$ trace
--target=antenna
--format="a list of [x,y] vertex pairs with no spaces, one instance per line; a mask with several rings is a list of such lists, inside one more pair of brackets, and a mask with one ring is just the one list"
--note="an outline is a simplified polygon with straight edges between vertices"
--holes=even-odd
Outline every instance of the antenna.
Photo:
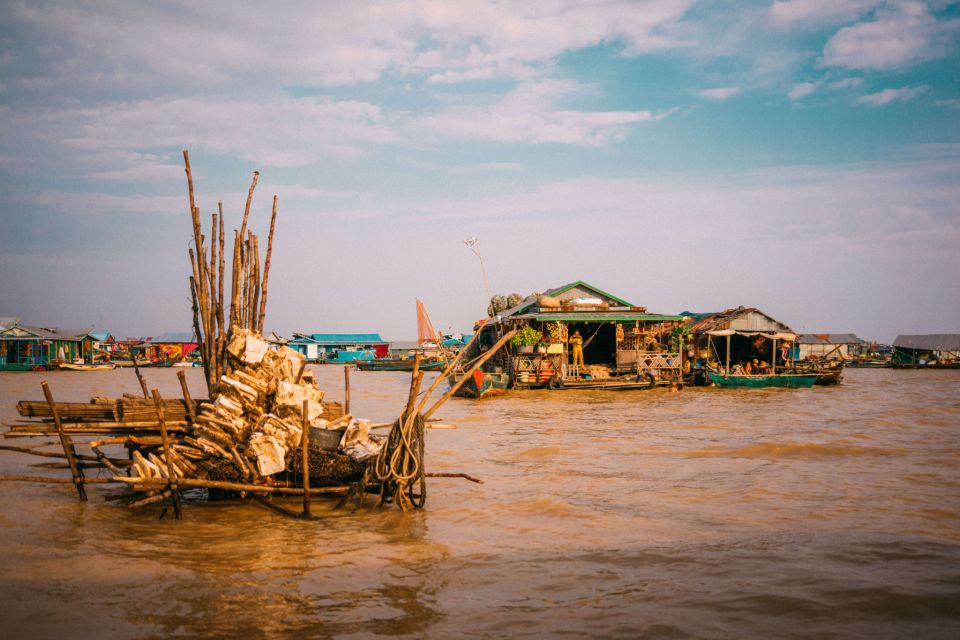
[[484,284],[488,299],[493,297],[489,284],[482,256],[480,252],[478,238],[474,237],[470,237],[463,240],[463,242],[479,259],[484,282]]

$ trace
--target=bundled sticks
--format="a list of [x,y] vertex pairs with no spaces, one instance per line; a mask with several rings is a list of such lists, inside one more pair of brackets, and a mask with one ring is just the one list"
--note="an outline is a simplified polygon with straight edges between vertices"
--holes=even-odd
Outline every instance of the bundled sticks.
[[203,360],[206,383],[212,401],[218,395],[221,376],[230,372],[230,361],[226,352],[228,340],[235,330],[242,328],[262,335],[266,308],[270,267],[279,198],[274,194],[266,256],[261,270],[258,236],[248,230],[249,215],[260,172],[255,171],[248,192],[241,227],[235,231],[231,264],[229,314],[225,315],[224,298],[226,267],[223,204],[219,201],[217,213],[212,214],[211,239],[209,249],[203,232],[199,208],[195,201],[194,186],[188,151],[184,149],[183,154],[189,194],[189,204],[193,226],[194,246],[188,251],[192,269],[190,284],[194,318],[193,322]]

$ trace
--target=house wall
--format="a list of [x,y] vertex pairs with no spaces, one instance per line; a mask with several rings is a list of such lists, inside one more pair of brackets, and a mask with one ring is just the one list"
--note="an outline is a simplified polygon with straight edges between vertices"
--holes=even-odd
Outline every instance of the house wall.
[[829,354],[829,359],[833,360],[846,359],[849,355],[849,345],[845,344],[840,345],[832,344],[812,344],[802,343],[798,345],[799,351],[798,359],[805,359],[810,356],[821,358]]

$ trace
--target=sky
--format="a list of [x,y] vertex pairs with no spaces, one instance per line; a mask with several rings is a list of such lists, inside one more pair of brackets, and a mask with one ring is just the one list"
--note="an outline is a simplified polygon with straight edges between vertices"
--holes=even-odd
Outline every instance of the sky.
[[265,329],[280,332],[376,332],[394,341],[416,337],[415,298],[422,298],[439,330],[463,331],[484,316],[488,300],[480,260],[462,241],[475,236],[493,294],[527,294],[581,279],[654,312],[717,311],[741,305],[757,307],[801,332],[849,332],[888,343],[899,333],[960,333],[960,3],[946,0],[738,0],[362,2],[6,2],[0,4],[0,314],[19,317],[25,326],[96,327],[124,337],[190,329],[188,250],[192,237],[182,150],[189,149],[200,209],[206,221],[222,199],[229,229],[238,228],[253,170],[261,171],[250,224],[265,239],[273,194],[280,200]]

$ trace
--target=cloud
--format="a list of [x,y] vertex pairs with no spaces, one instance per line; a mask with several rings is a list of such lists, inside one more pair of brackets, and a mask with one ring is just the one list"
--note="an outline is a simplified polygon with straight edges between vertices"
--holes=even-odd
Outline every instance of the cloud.
[[776,0],[769,8],[767,16],[768,22],[776,28],[795,28],[799,26],[818,26],[845,22],[860,17],[882,3],[883,0],[831,0],[827,2],[820,0]]
[[819,86],[819,82],[805,82],[795,85],[793,88],[788,94],[789,99],[792,101],[796,101],[804,98],[815,92]]
[[910,100],[920,95],[926,91],[928,87],[924,86],[916,87],[903,87],[899,89],[895,89],[889,88],[879,92],[862,96],[857,101],[858,104],[864,104],[874,106],[880,106],[888,104],[895,101],[901,102]]
[[960,23],[954,20],[937,20],[923,3],[903,1],[893,3],[877,11],[874,19],[841,29],[828,41],[823,50],[822,65],[858,69],[886,70],[909,66],[919,62],[944,56],[951,49],[951,40]]
[[713,101],[722,102],[741,93],[741,87],[733,86],[723,87],[699,90],[692,92],[696,95],[702,98]]
[[468,105],[453,106],[443,111],[416,119],[412,125],[425,134],[451,138],[534,144],[552,143],[587,146],[602,146],[625,139],[632,126],[639,123],[655,121],[666,117],[668,113],[655,114],[648,111],[578,111],[555,108],[554,103],[565,97],[591,91],[591,87],[570,81],[545,80],[521,84],[497,103],[482,106]]
[[469,0],[453,3],[425,2],[417,0],[298,4],[283,10],[263,4],[247,4],[242,9],[217,3],[194,3],[181,0],[160,6],[107,0],[96,4],[3,2],[0,19],[9,29],[20,53],[29,63],[16,66],[14,76],[24,90],[47,94],[59,86],[94,96],[122,91],[140,96],[155,91],[185,94],[196,91],[243,86],[267,80],[275,85],[332,86],[371,82],[390,74],[415,74],[448,83],[496,77],[522,78],[564,52],[618,41],[627,56],[690,45],[680,38],[680,20],[694,0],[654,0],[639,7],[626,0],[597,3]]
[[957,109],[960,109],[960,98],[953,99],[945,99],[935,100],[934,103],[935,105]]
[[863,78],[855,77],[850,77],[829,83],[826,88],[832,90],[841,90],[855,88],[863,84]]

